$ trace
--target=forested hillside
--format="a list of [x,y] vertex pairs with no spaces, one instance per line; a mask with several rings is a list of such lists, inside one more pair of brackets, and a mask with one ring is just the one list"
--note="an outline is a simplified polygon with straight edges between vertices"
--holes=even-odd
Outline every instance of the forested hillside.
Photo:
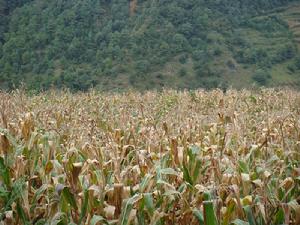
[[92,86],[103,90],[118,89],[129,87],[140,89],[167,87],[188,88],[209,87],[246,87],[254,83],[259,85],[274,86],[290,83],[300,86],[300,63],[299,38],[296,34],[299,30],[300,12],[294,9],[300,6],[300,1],[278,0],[50,0],[0,0],[0,89],[11,89],[25,82],[28,87],[34,89],[46,89],[52,86],[59,87],[66,87],[76,90],[86,90]]

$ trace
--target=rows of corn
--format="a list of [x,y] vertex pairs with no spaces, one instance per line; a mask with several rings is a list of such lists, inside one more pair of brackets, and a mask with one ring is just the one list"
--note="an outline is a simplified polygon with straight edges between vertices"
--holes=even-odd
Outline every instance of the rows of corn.
[[170,91],[137,93],[133,92],[121,93],[76,93],[52,91],[36,95],[29,95],[22,91],[17,91],[10,93],[0,93],[0,224],[121,224],[150,224],[154,225],[183,224],[225,225],[229,224],[242,225],[300,224],[300,93],[295,91],[263,89],[258,91],[240,91],[230,90],[225,93],[219,90],[207,91]]

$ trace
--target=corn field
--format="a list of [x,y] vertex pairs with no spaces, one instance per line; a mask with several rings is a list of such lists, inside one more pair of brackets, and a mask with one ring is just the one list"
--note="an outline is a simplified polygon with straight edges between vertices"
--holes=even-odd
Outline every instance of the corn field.
[[34,95],[27,94],[23,91],[15,91],[11,93],[0,92],[0,224],[84,224],[88,225],[105,224],[140,224],[165,225],[176,224],[225,225],[229,224],[242,225],[300,224],[300,92],[289,90],[262,89],[257,91],[245,90],[228,90],[225,94],[221,90],[203,91],[179,91],[167,90],[160,92],[99,93],[95,91],[84,93],[73,93],[66,91],[51,91]]

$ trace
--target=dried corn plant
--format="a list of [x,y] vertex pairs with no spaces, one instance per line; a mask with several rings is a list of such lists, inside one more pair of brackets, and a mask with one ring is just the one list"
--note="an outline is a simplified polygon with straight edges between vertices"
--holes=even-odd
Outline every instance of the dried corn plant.
[[160,92],[109,94],[92,92],[73,94],[69,92],[59,92],[53,91],[31,96],[19,90],[10,94],[0,93],[0,224],[158,224],[198,224],[213,225],[217,224],[256,225],[283,224],[300,224],[300,93],[288,90],[263,89],[257,92],[228,90],[226,94],[219,90],[207,91],[177,91],[167,90]]

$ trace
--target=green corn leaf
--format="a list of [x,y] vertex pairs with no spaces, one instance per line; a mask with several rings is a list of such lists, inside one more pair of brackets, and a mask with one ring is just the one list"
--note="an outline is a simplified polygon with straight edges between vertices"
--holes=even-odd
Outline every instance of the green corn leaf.
[[165,185],[171,188],[174,188],[171,184],[163,180],[159,179],[156,183],[158,184]]
[[175,190],[168,190],[162,194],[164,195],[163,196],[177,195],[179,195],[180,197],[181,193]]
[[285,216],[284,217],[284,212],[282,208],[281,207],[275,215],[275,222],[274,220],[275,224],[284,224]]
[[9,170],[5,164],[4,160],[1,156],[0,158],[0,176],[2,177],[3,181],[6,186],[6,187],[10,187],[11,185],[11,181],[10,177]]
[[183,177],[186,182],[187,182],[191,185],[193,185],[193,181],[187,168],[184,164],[183,167]]
[[289,202],[288,201],[288,205],[291,209],[295,209],[293,210],[298,211],[300,207],[299,202],[298,204],[297,200],[293,200]]
[[17,212],[17,213],[23,224],[24,225],[29,225],[30,223],[28,220],[23,208],[22,207],[19,201],[17,203],[17,208],[16,206]]
[[204,225],[204,219],[203,215],[201,211],[197,209],[193,209],[193,215],[197,218],[197,222],[198,221],[200,225]]
[[246,214],[247,218],[248,221],[250,225],[256,225],[255,219],[252,211],[251,206],[248,205],[244,207],[243,208]]
[[133,207],[133,204],[140,199],[140,195],[137,194],[127,200],[124,205],[122,211],[121,220],[120,218],[121,223],[119,224],[123,225],[127,225],[129,221],[129,219],[130,213]]
[[74,195],[73,195],[68,187],[64,187],[62,191],[62,196],[68,204],[70,204],[72,208],[74,208],[76,210],[78,209]]
[[190,150],[193,155],[195,155],[199,154],[200,150],[200,148],[198,146],[194,145],[190,147]]
[[142,180],[142,182],[140,184],[140,192],[144,192],[149,183],[153,176],[154,175],[148,174],[146,174]]
[[155,209],[154,206],[152,195],[151,193],[148,193],[144,194],[144,199],[145,205],[151,216],[153,215]]
[[4,199],[8,200],[7,199],[9,196],[11,192],[6,189],[6,187],[2,186],[0,186],[0,198]]
[[145,212],[143,211],[139,211],[137,212],[137,216],[138,224],[141,225],[145,225]]
[[203,202],[204,210],[204,217],[205,225],[215,225],[219,224],[217,222],[216,216],[214,210],[213,201],[205,201]]
[[47,190],[48,186],[49,185],[43,184],[35,193],[33,197],[32,206],[30,210],[30,212],[33,212],[34,208],[35,208],[38,197],[45,191]]
[[38,220],[35,224],[36,225],[43,225],[47,224],[46,219],[42,219]]
[[249,225],[249,223],[239,219],[235,219],[232,223],[231,221],[231,224],[236,225]]
[[256,104],[257,102],[257,100],[255,96],[251,95],[249,98],[252,103]]
[[240,171],[243,173],[247,173],[248,174],[249,173],[249,169],[247,164],[246,163],[246,162],[239,160],[238,162]]
[[178,189],[178,190],[181,194],[186,188],[188,186],[184,183],[182,183]]
[[198,153],[198,147],[193,147],[189,149],[187,150],[189,151],[187,151],[189,159],[188,163],[187,167],[188,165],[188,169],[190,172],[193,168],[197,153]]
[[103,224],[108,224],[106,220],[101,216],[97,215],[94,215],[91,220],[90,223],[90,225],[96,225],[97,223],[101,224],[105,223]]
[[49,225],[47,224],[54,225],[67,225],[67,223],[66,214],[64,213],[59,212],[57,213],[56,213],[54,217],[50,219],[51,220],[47,223],[45,224]]
[[85,217],[87,211],[89,199],[89,191],[87,190],[84,191],[84,196],[83,203],[81,209],[80,219],[80,223],[82,222],[84,217]]
[[196,164],[193,175],[193,182],[196,183],[198,177],[200,172],[201,164],[201,160],[197,160],[196,163]]
[[211,193],[207,191],[205,191],[204,194],[204,200],[208,201],[212,199]]
[[161,169],[159,170],[161,174],[168,175],[176,175],[177,177],[178,173],[173,169],[171,168],[163,168],[165,169]]

